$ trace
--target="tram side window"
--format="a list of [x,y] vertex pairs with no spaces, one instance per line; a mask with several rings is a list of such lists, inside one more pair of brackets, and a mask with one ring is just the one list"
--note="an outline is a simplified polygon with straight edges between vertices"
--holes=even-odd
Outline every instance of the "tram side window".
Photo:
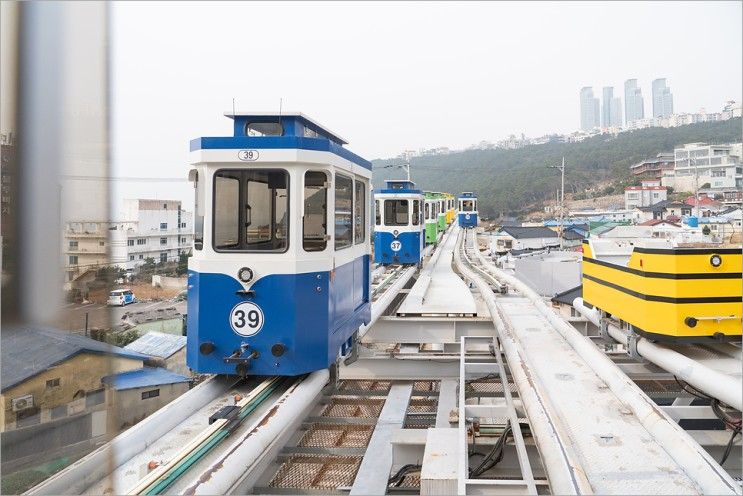
[[215,176],[214,199],[214,248],[223,250],[238,249],[240,242],[240,227],[239,216],[240,210],[239,206],[240,200],[240,172],[218,172]]
[[217,250],[285,252],[288,247],[288,175],[285,170],[223,170],[215,173],[214,192],[214,246]]
[[375,204],[375,225],[379,226],[380,224],[381,226],[381,218],[380,201],[376,199]]
[[[192,169],[189,173],[189,180],[194,183],[194,234],[193,238],[194,242],[194,248],[197,250],[202,250],[203,246],[204,211],[204,181],[199,179],[198,170]],[[133,243],[135,240],[129,240]]]
[[409,200],[397,200],[387,199],[384,203],[384,220],[385,226],[408,226],[409,208]]
[[425,214],[425,219],[430,219],[430,204],[429,202],[425,202],[424,206]]
[[335,250],[346,248],[352,246],[353,234],[353,180],[349,177],[341,175],[336,175],[335,188]]
[[323,251],[327,246],[327,177],[324,172],[316,171],[309,171],[305,172],[304,191],[303,243],[303,249],[308,252]]
[[419,225],[420,223],[420,204],[419,200],[413,200],[412,222],[412,225]]
[[354,238],[355,244],[363,243],[365,239],[365,208],[366,204],[365,195],[365,184],[360,181],[355,181],[354,185],[355,187],[355,204],[354,215],[355,225]]

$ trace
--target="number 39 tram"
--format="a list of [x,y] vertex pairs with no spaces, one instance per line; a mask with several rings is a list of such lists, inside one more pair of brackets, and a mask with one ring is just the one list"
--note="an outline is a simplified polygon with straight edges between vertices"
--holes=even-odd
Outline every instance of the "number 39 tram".
[[189,262],[187,366],[199,373],[250,375],[296,375],[329,367],[351,345],[358,327],[370,321],[370,221],[367,210],[372,164],[347,150],[343,139],[299,113],[281,114],[225,114],[234,120],[234,136],[192,139],[190,180],[194,182],[196,198],[194,250]]

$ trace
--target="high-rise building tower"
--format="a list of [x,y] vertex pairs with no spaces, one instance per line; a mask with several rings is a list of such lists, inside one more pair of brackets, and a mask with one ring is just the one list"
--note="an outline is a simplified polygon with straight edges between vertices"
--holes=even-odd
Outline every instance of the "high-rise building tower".
[[594,97],[592,87],[583,87],[580,92],[581,130],[588,131],[600,126],[600,110],[599,99]]
[[673,96],[669,87],[667,87],[665,78],[660,78],[652,82],[653,115],[653,117],[667,117],[673,114]]
[[612,124],[612,109],[613,91],[614,87],[603,87],[603,93],[601,115],[601,127],[604,128],[610,127]]
[[635,121],[644,118],[644,103],[641,90],[637,85],[637,79],[629,79],[624,82],[625,102],[625,121],[628,127],[630,125]]
[[617,97],[613,97],[611,101],[610,112],[610,127],[622,127],[622,105],[621,98]]

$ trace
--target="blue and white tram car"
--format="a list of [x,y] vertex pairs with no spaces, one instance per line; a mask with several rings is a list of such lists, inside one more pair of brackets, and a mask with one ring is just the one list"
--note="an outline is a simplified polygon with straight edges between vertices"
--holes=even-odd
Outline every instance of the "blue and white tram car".
[[405,180],[386,180],[385,188],[374,194],[375,202],[375,233],[374,256],[375,262],[383,265],[396,264],[420,264],[425,243],[425,235],[422,211],[424,203],[424,196],[422,191],[415,188],[414,182]]
[[477,199],[473,192],[463,192],[458,196],[459,211],[457,215],[459,226],[463,228],[477,227],[478,222]]
[[234,122],[233,137],[202,137],[191,141],[191,177],[196,193],[194,251],[189,261],[187,366],[199,373],[250,375],[297,375],[329,367],[338,359],[340,349],[347,352],[360,325],[370,322],[370,222],[368,208],[372,164],[344,148],[343,139],[301,114],[226,113]]

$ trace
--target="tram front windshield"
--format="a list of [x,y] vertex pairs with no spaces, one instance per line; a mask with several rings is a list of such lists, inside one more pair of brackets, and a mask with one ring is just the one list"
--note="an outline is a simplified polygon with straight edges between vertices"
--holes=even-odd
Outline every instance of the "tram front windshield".
[[385,226],[406,226],[409,222],[409,204],[408,200],[391,200],[385,200],[384,219]]
[[466,212],[469,212],[474,211],[474,200],[463,200],[462,205],[462,210]]
[[288,247],[288,191],[289,179],[286,170],[221,170],[215,173],[213,210],[214,248],[219,251],[235,251],[284,252]]

